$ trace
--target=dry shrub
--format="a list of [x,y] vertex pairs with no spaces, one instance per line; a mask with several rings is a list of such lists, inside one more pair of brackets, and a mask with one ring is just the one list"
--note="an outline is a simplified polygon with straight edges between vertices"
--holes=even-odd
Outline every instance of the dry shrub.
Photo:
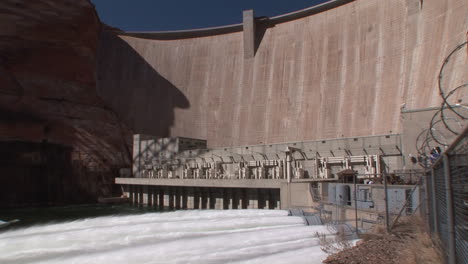
[[375,224],[370,232],[362,233],[359,234],[359,238],[363,241],[375,240],[383,238],[387,233],[386,229],[384,224]]
[[400,254],[401,256],[402,264],[417,264],[421,263],[434,264],[439,264],[444,263],[444,260],[439,239],[432,239],[425,229],[426,225],[425,221],[421,217],[415,216],[410,217],[402,217],[394,227],[392,231],[395,235],[400,237],[405,238],[403,249]]
[[[322,251],[330,255],[330,254],[334,254],[336,253],[352,247],[352,243],[349,242],[343,229],[344,228],[340,228],[335,234],[334,236],[328,236],[325,234],[317,232],[316,232],[314,236],[318,238],[320,247]],[[330,226],[332,225],[327,224],[327,228],[331,231],[334,231],[334,227]]]
[[372,227],[372,232],[378,234],[386,234],[387,232],[387,230],[384,224],[380,223],[379,224],[375,224],[373,228]]
[[418,264],[422,263],[426,264],[440,264],[444,263],[443,255],[438,245],[434,245],[429,235],[425,233],[419,233],[421,234],[416,234],[414,238],[407,241],[403,250],[401,253],[402,264]]
[[[408,238],[405,242],[404,248],[401,255],[402,260],[402,264],[417,264],[421,263],[436,264],[444,263],[444,259],[438,238],[433,241],[428,233],[424,231],[425,223],[421,217],[412,216],[414,217],[403,218],[395,227],[395,231],[397,234],[408,233]],[[407,229],[411,228],[411,230]]]
[[329,254],[341,250],[340,252],[330,255],[323,263],[336,264],[361,263],[364,264],[389,263],[408,264],[439,264],[444,263],[443,253],[437,243],[433,243],[433,241],[425,229],[425,222],[420,218],[414,217],[402,218],[398,222],[390,232],[386,233],[386,228],[382,225],[376,225],[371,232],[361,235],[362,240],[354,247],[344,250],[340,249],[339,243],[335,243],[331,238],[321,240],[321,249]]

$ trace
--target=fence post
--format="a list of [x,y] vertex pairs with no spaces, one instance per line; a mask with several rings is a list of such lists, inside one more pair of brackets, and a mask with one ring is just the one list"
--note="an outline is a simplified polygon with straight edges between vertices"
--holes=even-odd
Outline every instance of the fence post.
[[385,173],[382,174],[382,175],[384,179],[384,191],[385,209],[385,224],[387,232],[390,232],[389,217],[388,199],[388,194],[387,181],[387,177]]
[[354,192],[354,198],[355,216],[355,228],[357,236],[359,234],[358,223],[358,212],[357,205],[358,207],[357,200],[357,176],[355,173],[353,178]]
[[448,231],[448,246],[449,264],[456,264],[455,249],[454,225],[453,199],[451,181],[451,176],[449,158],[448,154],[444,152],[443,158],[443,162],[445,178],[446,190],[447,213]]
[[438,212],[436,194],[436,185],[435,176],[436,176],[434,167],[431,170],[431,183],[432,201],[433,217],[434,233],[438,235],[440,235],[439,233],[438,222],[437,215],[438,217]]
[[426,230],[427,230],[429,234],[432,232],[431,228],[430,209],[430,205],[429,198],[430,200],[428,184],[429,177],[428,172],[426,169],[424,173],[425,177],[424,180],[425,180],[424,184],[425,196],[425,210],[424,212],[426,221],[425,221],[428,227]]

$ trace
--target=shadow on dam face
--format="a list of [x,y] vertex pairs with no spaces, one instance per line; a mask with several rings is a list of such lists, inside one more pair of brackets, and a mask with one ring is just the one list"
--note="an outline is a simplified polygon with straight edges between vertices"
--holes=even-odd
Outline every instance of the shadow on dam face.
[[189,108],[190,104],[187,98],[177,87],[162,76],[139,54],[127,43],[122,39],[113,33],[104,31],[100,37],[98,52],[97,75],[97,88],[99,96],[104,100],[135,133],[148,134],[163,137],[168,137],[170,132],[170,128],[175,122],[174,108]]

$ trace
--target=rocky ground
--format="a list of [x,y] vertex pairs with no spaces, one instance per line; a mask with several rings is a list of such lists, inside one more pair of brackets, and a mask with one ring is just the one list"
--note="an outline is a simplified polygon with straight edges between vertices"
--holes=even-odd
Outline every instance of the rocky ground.
[[433,243],[429,236],[424,229],[424,223],[419,219],[414,218],[412,219],[405,219],[394,228],[391,233],[387,233],[384,228],[378,227],[371,233],[363,235],[361,241],[355,246],[329,256],[323,263],[334,264],[372,264],[376,263],[397,264],[402,264],[425,263],[433,264],[444,263],[439,250]]

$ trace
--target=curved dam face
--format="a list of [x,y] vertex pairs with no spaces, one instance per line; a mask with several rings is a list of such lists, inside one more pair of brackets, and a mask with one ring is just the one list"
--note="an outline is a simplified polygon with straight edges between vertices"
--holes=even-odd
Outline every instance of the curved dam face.
[[[247,55],[246,24],[244,17],[244,30],[198,37],[165,39],[153,33],[136,34],[104,32],[101,37],[98,72],[98,92],[136,132],[161,136],[177,136],[208,139],[209,147],[255,144],[388,134],[402,132],[401,109],[416,109],[440,106],[441,101],[437,84],[440,66],[451,51],[458,45],[466,41],[468,25],[468,2],[463,0],[428,1],[408,0],[358,0],[308,16],[279,23],[268,23],[261,19],[254,19],[254,55]],[[448,87],[455,87],[467,82],[466,56],[459,56],[452,63],[443,80]]]

